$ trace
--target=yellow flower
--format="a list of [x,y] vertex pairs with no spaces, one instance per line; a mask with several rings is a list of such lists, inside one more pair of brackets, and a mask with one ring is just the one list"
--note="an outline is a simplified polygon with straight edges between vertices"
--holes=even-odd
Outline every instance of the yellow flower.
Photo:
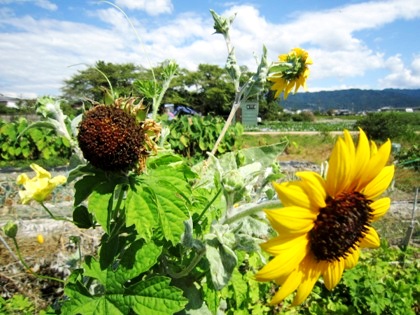
[[47,196],[59,185],[66,183],[66,177],[61,175],[56,177],[52,178],[50,173],[38,165],[33,163],[29,166],[35,171],[36,175],[35,177],[31,179],[25,174],[20,174],[17,178],[17,184],[24,186],[25,190],[19,191],[20,198],[23,204],[27,204],[30,200],[34,200],[38,202],[44,201]]
[[275,98],[279,96],[281,92],[284,92],[284,99],[287,99],[289,93],[294,87],[294,93],[296,93],[301,86],[307,91],[306,81],[309,76],[310,72],[308,65],[313,63],[311,59],[306,51],[300,48],[294,48],[288,54],[284,54],[279,56],[279,64],[289,63],[293,67],[286,70],[277,71],[273,73],[268,76],[268,80],[274,83],[271,89],[276,91]]
[[44,242],[44,238],[42,234],[38,234],[37,237],[37,241],[39,244],[43,244]]
[[394,166],[385,166],[390,155],[391,145],[389,140],[378,149],[374,141],[370,144],[364,132],[360,130],[358,145],[355,146],[349,132],[345,129],[344,137],[337,140],[329,160],[329,168],[325,179],[315,172],[306,171],[296,173],[301,180],[279,184],[274,182],[274,187],[284,206],[279,209],[265,210],[267,217],[279,235],[261,245],[263,249],[274,256],[255,276],[260,281],[275,280],[281,287],[271,300],[271,304],[277,304],[297,289],[293,302],[294,306],[300,304],[308,297],[317,279],[322,275],[326,289],[331,290],[339,283],[344,269],[354,268],[358,261],[360,248],[375,248],[380,245],[379,236],[371,224],[384,215],[390,206],[390,198],[377,199],[387,188],[391,182],[394,174]]

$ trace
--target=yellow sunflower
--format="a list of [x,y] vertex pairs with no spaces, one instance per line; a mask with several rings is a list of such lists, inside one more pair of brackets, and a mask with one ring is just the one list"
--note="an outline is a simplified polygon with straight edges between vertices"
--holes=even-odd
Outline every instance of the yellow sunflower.
[[390,206],[390,198],[377,199],[387,188],[391,182],[394,174],[394,165],[386,166],[390,154],[391,144],[389,140],[378,149],[374,142],[369,143],[364,131],[360,130],[358,144],[356,148],[349,132],[345,129],[344,137],[337,140],[329,160],[329,168],[325,178],[314,172],[307,171],[295,173],[301,180],[279,184],[274,182],[274,187],[285,208],[265,210],[266,216],[279,235],[262,244],[262,249],[275,256],[256,275],[257,280],[262,281],[275,280],[281,287],[271,300],[271,304],[277,304],[297,289],[292,305],[301,304],[311,292],[316,281],[322,276],[327,289],[332,290],[339,282],[344,270],[354,267],[358,261],[360,248],[377,248],[380,244],[378,234],[371,225],[386,213]]
[[[306,90],[306,81],[309,76],[310,72],[308,66],[313,63],[311,59],[306,51],[300,48],[294,48],[287,54],[283,54],[279,56],[279,64],[287,63],[293,66],[285,70],[277,71],[272,73],[268,76],[268,80],[274,83],[271,88],[271,89],[276,91],[275,98],[279,96],[281,92],[284,92],[284,99],[287,99],[289,92],[294,88],[294,93],[296,93],[301,86]],[[276,64],[274,64],[275,69]]]

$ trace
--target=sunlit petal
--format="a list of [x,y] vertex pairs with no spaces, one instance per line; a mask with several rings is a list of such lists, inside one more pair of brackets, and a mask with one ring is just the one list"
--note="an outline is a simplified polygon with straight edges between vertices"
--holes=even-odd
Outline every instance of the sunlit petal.
[[368,230],[368,231],[360,243],[360,247],[365,248],[376,248],[380,246],[380,241],[379,236],[376,231],[373,227],[369,227]]
[[360,190],[360,189],[368,184],[373,179],[378,176],[378,175],[385,166],[389,159],[390,154],[391,150],[391,143],[389,140],[383,144],[377,151],[376,145],[372,145],[374,153],[371,152],[371,157],[366,168],[362,177],[360,178],[358,186],[357,185],[356,190]]
[[387,166],[383,168],[379,174],[368,184],[366,186],[364,190],[362,190],[362,191],[367,198],[372,200],[375,199],[383,193],[389,186],[394,176],[394,165],[390,165],[392,166]]
[[280,184],[273,182],[273,186],[279,198],[284,206],[296,206],[308,209],[311,205],[309,196],[306,193],[302,186],[302,182],[289,182]]
[[391,199],[387,197],[376,200],[370,206],[373,211],[372,210],[373,219],[372,217],[372,222],[374,222],[376,221],[384,215],[386,214],[390,207],[391,201]]
[[298,288],[298,287],[301,283],[302,278],[303,274],[297,269],[295,269],[286,279],[283,283],[280,288],[273,297],[270,302],[271,306],[279,303],[285,299],[283,298],[285,298]]
[[360,187],[359,183],[366,172],[366,169],[369,162],[370,156],[370,150],[369,141],[366,135],[363,130],[359,129],[359,136],[357,148],[355,154],[355,158],[354,160],[355,164],[354,169],[354,181],[352,188]]
[[345,269],[350,269],[354,267],[357,263],[359,259],[360,253],[359,249],[357,248],[352,250],[351,250],[349,254],[345,259],[345,266],[344,264]]
[[269,281],[283,276],[291,273],[302,260],[305,256],[307,252],[307,249],[298,247],[295,248],[291,248],[285,255],[277,255],[262,268],[255,276],[257,280],[262,281]]
[[296,248],[298,247],[302,250],[304,250],[309,242],[308,238],[307,233],[303,233],[301,236],[297,236],[294,234],[289,234],[281,235],[271,239],[264,243],[260,244],[261,248],[271,255],[289,254],[284,252],[292,248]]
[[338,138],[333,150],[331,156],[329,160],[329,165],[326,182],[326,189],[329,196],[335,197],[338,193],[343,192],[348,185],[349,185],[348,181],[351,171],[351,160],[350,162],[347,146],[342,138]]
[[331,290],[337,285],[341,278],[344,270],[345,264],[344,259],[340,259],[339,261],[336,261],[328,264],[326,271],[322,274],[326,288],[329,290]]
[[302,179],[306,189],[306,193],[310,198],[315,208],[322,208],[326,206],[325,200],[327,196],[326,192],[325,183],[324,179],[317,173],[313,172],[297,172],[296,175]]
[[303,233],[307,232],[313,228],[314,222],[316,218],[316,214],[308,209],[297,207],[285,207],[285,208],[265,210],[266,215],[273,227],[280,235],[284,233],[290,233],[294,234]]
[[321,272],[320,266],[314,261],[308,257],[305,262],[301,265],[299,269],[303,274],[300,286],[298,288],[296,294],[292,303],[292,305],[298,305],[302,303],[308,296],[311,292],[317,280],[319,279]]

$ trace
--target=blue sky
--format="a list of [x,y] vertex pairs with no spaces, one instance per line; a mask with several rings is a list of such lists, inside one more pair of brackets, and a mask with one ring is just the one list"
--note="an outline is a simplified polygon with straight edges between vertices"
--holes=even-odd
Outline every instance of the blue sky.
[[304,0],[195,1],[183,0],[109,0],[127,13],[137,32],[135,32],[121,13],[114,6],[102,1],[76,0],[0,0],[0,94],[19,96],[59,95],[64,80],[100,60],[116,63],[132,62],[146,67],[155,66],[166,59],[173,59],[182,67],[193,70],[201,63],[224,65],[227,57],[226,46],[222,36],[214,33],[210,9],[224,16],[237,14],[232,27],[231,36],[239,64],[248,66],[251,71],[256,69],[255,56],[260,57],[263,45],[267,47],[269,60],[275,61],[278,55],[288,52],[292,47],[302,47],[308,51],[314,62],[308,82],[309,91],[349,89],[420,88],[420,9],[420,0],[379,0],[371,1],[351,0],[347,1],[335,0],[310,1]]

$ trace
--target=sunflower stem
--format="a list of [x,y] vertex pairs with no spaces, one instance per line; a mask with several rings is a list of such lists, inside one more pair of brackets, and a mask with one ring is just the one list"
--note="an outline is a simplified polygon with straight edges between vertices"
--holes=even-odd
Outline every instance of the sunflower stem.
[[244,210],[230,217],[226,217],[222,222],[222,224],[231,224],[246,217],[259,212],[263,210],[264,209],[268,209],[275,208],[281,206],[281,202],[278,200],[271,200],[266,202],[257,204],[251,204],[244,207]]
[[205,254],[205,249],[204,249],[198,253],[192,260],[190,264],[183,270],[177,273],[174,273],[168,272],[171,277],[175,279],[178,279],[187,276],[193,269],[201,260]]

